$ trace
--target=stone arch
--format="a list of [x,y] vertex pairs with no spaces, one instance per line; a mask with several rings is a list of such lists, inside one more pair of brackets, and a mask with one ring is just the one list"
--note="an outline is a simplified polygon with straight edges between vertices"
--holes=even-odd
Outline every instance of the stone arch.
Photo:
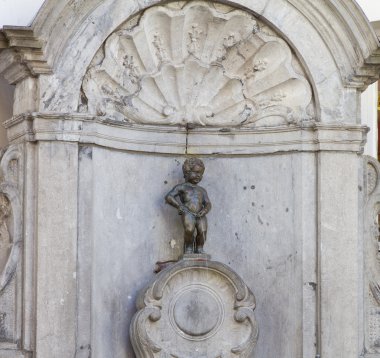
[[[258,0],[253,2],[243,1],[229,2],[232,6],[249,10],[277,29],[299,55],[308,71],[320,104],[320,118],[322,122],[356,122],[348,112],[356,100],[356,88],[363,89],[373,79],[376,72],[376,66],[371,66],[372,59],[371,55],[377,50],[376,38],[357,5],[352,1],[346,2],[342,1],[315,5],[295,0],[290,1],[272,2],[265,0]],[[69,112],[75,111],[77,96],[73,96],[73,90],[79,92],[79,83],[92,57],[108,36],[127,19],[142,10],[159,3],[155,1],[149,2],[134,2],[110,1],[102,2],[94,1],[81,4],[67,2],[58,4],[54,1],[47,1],[33,23],[34,34],[45,43],[44,52],[47,61],[53,69],[53,74],[40,77],[40,101],[37,107],[41,110]],[[328,88],[333,89],[334,96],[325,94]]]
[[219,3],[185,2],[152,7],[131,18],[110,35],[97,52],[86,70],[81,87],[82,102],[79,111],[123,122],[142,124],[235,128],[272,127],[280,125],[298,124],[316,119],[313,92],[300,62],[283,39],[267,25],[246,12]]

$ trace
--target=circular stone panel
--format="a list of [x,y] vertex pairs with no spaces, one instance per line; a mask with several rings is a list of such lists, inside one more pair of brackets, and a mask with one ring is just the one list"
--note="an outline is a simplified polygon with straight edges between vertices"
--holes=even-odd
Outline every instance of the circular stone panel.
[[202,286],[193,286],[195,287],[188,288],[178,294],[175,299],[172,312],[175,323],[179,329],[187,335],[194,337],[200,337],[206,335],[219,326],[219,324],[222,318],[222,310],[220,302],[214,292]]

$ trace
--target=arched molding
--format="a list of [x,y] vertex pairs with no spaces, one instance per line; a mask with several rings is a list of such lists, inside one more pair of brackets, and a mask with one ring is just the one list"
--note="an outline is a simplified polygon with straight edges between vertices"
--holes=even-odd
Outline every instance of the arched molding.
[[[358,5],[352,0],[335,0],[312,2],[306,2],[298,0],[254,0],[228,1],[231,6],[249,11],[278,31],[280,36],[286,40],[301,60],[312,84],[319,111],[318,116],[322,122],[341,122],[356,123],[360,120],[356,117],[358,101],[357,90],[361,91],[370,83],[376,80],[380,61],[380,54],[376,37],[373,30]],[[33,44],[38,43],[38,61],[43,61],[43,70],[26,72],[18,81],[27,75],[40,76],[40,95],[36,108],[42,112],[66,112],[71,113],[77,111],[79,94],[82,79],[94,55],[108,37],[124,22],[140,11],[163,2],[135,0],[126,2],[119,0],[72,2],[64,1],[48,0],[43,5],[32,25],[31,30],[35,39]],[[31,65],[31,56],[10,56],[8,48],[4,53],[8,61]],[[19,52],[19,47],[25,49],[27,45],[19,43],[11,46],[9,41],[8,47]],[[4,72],[10,66],[3,66]],[[51,68],[54,74],[48,74]]]
[[[299,55],[311,77],[321,109],[321,121],[337,121],[353,122],[352,111],[356,98],[355,88],[363,89],[377,78],[379,53],[376,37],[360,8],[354,1],[333,0],[314,3],[296,0],[282,1],[258,0],[252,1],[242,0],[228,3],[233,6],[244,8],[254,13],[277,29]],[[54,75],[41,77],[41,95],[40,110],[72,112],[77,108],[77,98],[67,87],[79,91],[81,79],[94,54],[110,34],[127,19],[139,11],[160,3],[156,1],[130,1],[126,3],[120,0],[104,1],[86,1],[81,4],[70,2],[47,1],[40,11],[33,24],[35,35],[44,41],[47,60],[53,67]]]

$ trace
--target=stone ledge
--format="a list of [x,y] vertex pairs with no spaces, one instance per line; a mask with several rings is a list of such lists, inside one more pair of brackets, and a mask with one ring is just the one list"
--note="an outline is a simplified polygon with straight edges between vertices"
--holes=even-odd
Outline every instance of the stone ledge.
[[117,149],[144,152],[168,154],[227,155],[252,155],[296,151],[304,152],[331,151],[362,152],[368,127],[359,125],[348,125],[336,123],[311,123],[301,126],[285,126],[254,129],[240,128],[229,129],[219,128],[197,128],[189,130],[183,127],[167,126],[140,125],[118,122],[98,117],[80,114],[40,113],[29,113],[13,117],[5,123],[10,143],[18,143],[24,141],[64,141],[91,144]]
[[339,151],[362,152],[365,141],[365,135],[368,129],[362,126],[337,124],[310,123],[308,126],[293,126],[266,128],[262,128],[255,130],[244,130],[240,129],[221,133],[211,129],[195,129],[189,137],[187,146],[189,154],[226,154],[233,155],[268,154],[277,152],[300,151]]
[[31,358],[32,356],[32,354],[33,353],[22,350],[12,349],[1,349],[0,347],[0,357],[3,358]]

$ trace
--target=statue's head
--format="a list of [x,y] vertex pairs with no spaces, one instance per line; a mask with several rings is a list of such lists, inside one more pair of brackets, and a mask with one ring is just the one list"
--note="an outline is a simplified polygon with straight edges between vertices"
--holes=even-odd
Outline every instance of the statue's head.
[[192,157],[194,158],[190,158],[186,159],[182,167],[183,172],[185,180],[193,184],[195,184],[199,183],[202,179],[203,174],[205,170],[205,167],[203,161],[198,158]]

